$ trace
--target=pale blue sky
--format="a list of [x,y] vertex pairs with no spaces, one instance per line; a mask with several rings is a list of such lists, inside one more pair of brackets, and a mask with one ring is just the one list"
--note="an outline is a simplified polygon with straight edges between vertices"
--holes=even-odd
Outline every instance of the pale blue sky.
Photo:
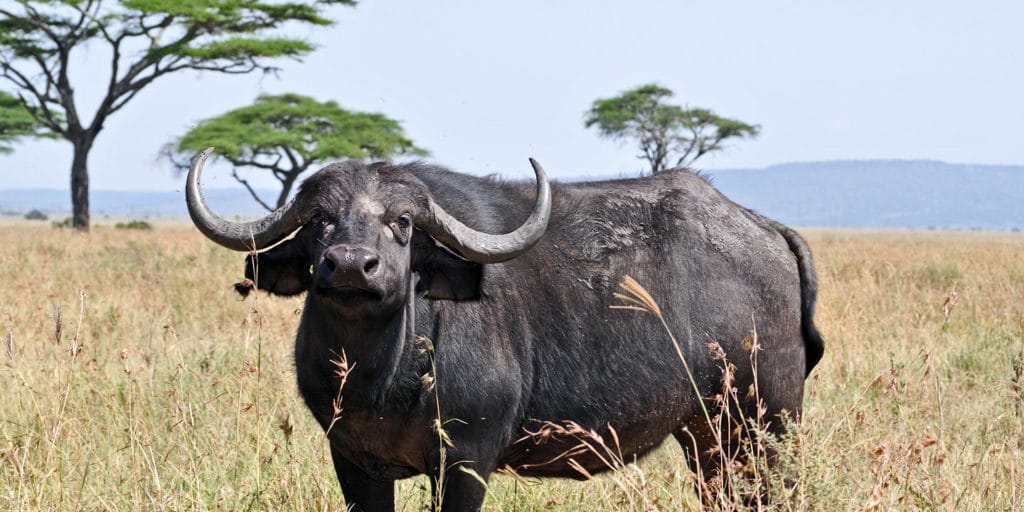
[[[736,142],[723,153],[698,162],[704,168],[760,167],[782,162],[866,158],[938,159],[952,162],[1024,164],[1024,1],[850,1],[674,2],[520,1],[516,2],[364,0],[356,9],[334,9],[335,27],[301,32],[321,48],[302,62],[284,62],[281,76],[180,75],[155,83],[108,121],[90,158],[91,182],[93,189],[180,190],[181,183],[157,157],[158,148],[197,121],[249,103],[260,93],[298,92],[358,110],[379,111],[402,121],[410,137],[433,152],[431,160],[463,171],[529,178],[528,157],[535,157],[556,177],[629,173],[644,168],[634,148],[603,139],[582,126],[583,113],[593,100],[652,80],[674,90],[680,103],[711,108],[720,114],[763,125],[760,139]],[[13,155],[0,156],[0,188],[67,188],[71,153],[65,142],[33,142],[19,145]],[[74,75],[82,102],[90,102],[105,81],[105,55],[97,48],[76,57]],[[204,180],[211,187],[235,186],[224,168]]]

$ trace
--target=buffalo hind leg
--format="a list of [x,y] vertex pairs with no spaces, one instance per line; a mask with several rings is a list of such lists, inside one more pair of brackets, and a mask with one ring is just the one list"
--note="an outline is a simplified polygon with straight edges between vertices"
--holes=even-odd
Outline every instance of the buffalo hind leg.
[[722,474],[722,466],[724,461],[728,460],[728,454],[723,453],[718,441],[711,429],[705,422],[694,422],[690,425],[683,426],[672,433],[683,449],[689,468],[694,473],[694,490],[705,505],[713,505],[720,502],[720,493],[728,491],[728,484],[727,477]]
[[360,468],[341,456],[333,447],[331,453],[336,473],[349,511],[356,512],[394,512],[394,482],[390,480],[384,481],[372,479]]
[[[673,432],[674,436],[683,448],[689,467],[695,474],[695,488],[705,505],[728,508],[737,501],[756,508],[757,503],[765,504],[790,493],[797,483],[793,475],[780,475],[775,473],[784,469],[780,467],[780,455],[774,444],[786,435],[786,427],[792,422],[783,418],[781,414],[776,414],[768,423],[768,428],[762,431],[752,431],[740,428],[735,424],[721,427],[722,433],[715,433],[720,428],[711,429],[705,420],[696,421]],[[730,435],[738,430],[742,433],[736,435]],[[758,460],[754,461],[748,460],[752,456]]]

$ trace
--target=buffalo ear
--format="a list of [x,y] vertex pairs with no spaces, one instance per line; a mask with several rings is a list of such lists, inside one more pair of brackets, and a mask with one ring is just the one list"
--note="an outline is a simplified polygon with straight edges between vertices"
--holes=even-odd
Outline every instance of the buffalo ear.
[[245,298],[254,286],[274,294],[284,296],[291,296],[307,291],[312,281],[308,259],[301,249],[300,245],[293,240],[289,240],[268,251],[246,257],[245,280],[235,285],[235,290]]
[[438,245],[432,238],[416,229],[412,241],[412,270],[418,274],[417,293],[425,293],[426,298],[442,300],[476,300],[480,298],[483,268],[481,264],[465,260]]

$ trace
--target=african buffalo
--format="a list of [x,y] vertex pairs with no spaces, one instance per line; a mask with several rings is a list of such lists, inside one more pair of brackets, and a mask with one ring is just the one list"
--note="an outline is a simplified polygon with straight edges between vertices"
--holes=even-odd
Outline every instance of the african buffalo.
[[[465,175],[430,165],[346,162],[329,165],[307,179],[291,202],[261,220],[232,223],[213,214],[200,193],[200,172],[212,148],[197,155],[188,174],[187,203],[194,224],[211,240],[234,251],[251,251],[244,274],[259,288],[280,296],[307,293],[294,348],[298,388],[314,417],[327,430],[333,462],[347,503],[356,510],[393,510],[395,480],[426,473],[434,486],[443,474],[442,510],[478,510],[485,496],[484,480],[501,468],[526,476],[581,477],[578,466],[593,474],[609,467],[592,452],[574,453],[572,464],[563,454],[578,443],[544,427],[570,420],[583,429],[615,434],[624,461],[654,450],[670,433],[680,441],[694,469],[713,475],[720,458],[705,455],[717,442],[702,409],[722,387],[722,359],[707,347],[715,341],[734,366],[741,412],[754,418],[757,405],[745,392],[755,380],[772,432],[785,428],[781,416],[799,419],[806,376],[823,354],[823,342],[813,322],[816,280],[809,248],[794,231],[731,202],[697,174],[677,170],[643,178],[581,183],[549,183],[536,161],[534,184]],[[616,287],[627,274],[643,285],[658,303],[666,326],[654,315],[614,308]],[[748,341],[755,327],[760,348],[754,370]],[[665,331],[678,339],[679,354]],[[687,360],[692,383],[680,358]]]

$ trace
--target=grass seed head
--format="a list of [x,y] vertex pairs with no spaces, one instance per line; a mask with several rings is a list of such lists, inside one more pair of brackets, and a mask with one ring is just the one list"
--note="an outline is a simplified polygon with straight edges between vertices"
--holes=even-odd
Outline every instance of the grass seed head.
[[662,313],[657,303],[645,288],[629,275],[625,275],[619,284],[620,288],[625,291],[625,294],[616,292],[612,295],[623,302],[622,304],[609,306],[613,309],[624,309],[644,311],[660,317]]

